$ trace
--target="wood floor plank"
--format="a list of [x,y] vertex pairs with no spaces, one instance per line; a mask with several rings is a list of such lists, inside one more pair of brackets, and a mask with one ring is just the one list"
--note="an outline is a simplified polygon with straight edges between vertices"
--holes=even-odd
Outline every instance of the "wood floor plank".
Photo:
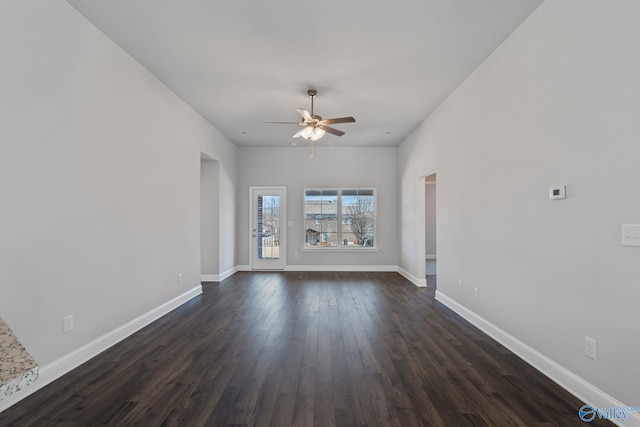
[[[582,403],[456,314],[434,300],[433,288],[417,288],[396,273],[282,272],[240,272],[220,283],[204,285],[202,294],[0,414],[0,425],[5,426],[293,426],[500,426],[504,425],[583,426],[577,414]],[[612,425],[602,420],[593,420],[592,426]]]

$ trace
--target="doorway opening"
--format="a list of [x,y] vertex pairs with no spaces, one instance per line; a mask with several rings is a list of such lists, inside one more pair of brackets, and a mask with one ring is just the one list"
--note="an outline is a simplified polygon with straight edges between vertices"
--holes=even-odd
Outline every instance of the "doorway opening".
[[437,218],[436,214],[437,190],[437,179],[436,172],[425,177],[425,274],[428,287],[437,288]]

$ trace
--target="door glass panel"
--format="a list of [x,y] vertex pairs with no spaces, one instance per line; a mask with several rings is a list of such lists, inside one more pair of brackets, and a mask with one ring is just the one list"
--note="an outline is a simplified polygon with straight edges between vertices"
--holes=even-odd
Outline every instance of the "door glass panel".
[[257,217],[258,221],[257,226],[257,259],[280,259],[280,196],[276,195],[258,195],[257,200]]

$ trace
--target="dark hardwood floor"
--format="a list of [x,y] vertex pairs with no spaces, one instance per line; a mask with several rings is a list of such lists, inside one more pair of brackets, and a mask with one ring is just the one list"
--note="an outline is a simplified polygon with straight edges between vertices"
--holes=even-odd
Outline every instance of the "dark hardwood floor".
[[[219,284],[204,284],[204,293],[0,414],[0,425],[5,426],[303,426],[504,426],[583,425],[577,414],[582,403],[435,300],[432,288],[417,288],[395,273],[319,273],[303,272],[247,273],[238,273]],[[606,425],[596,420],[589,425]]]

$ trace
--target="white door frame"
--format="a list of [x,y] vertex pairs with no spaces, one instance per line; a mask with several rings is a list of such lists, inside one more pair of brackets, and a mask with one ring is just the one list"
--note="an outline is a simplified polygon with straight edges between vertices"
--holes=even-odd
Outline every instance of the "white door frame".
[[[282,270],[286,269],[286,231],[287,227],[286,214],[286,186],[249,186],[250,209],[248,229],[249,235],[249,270]],[[256,266],[254,260],[254,254],[257,249],[255,246],[257,241],[254,235],[255,208],[254,203],[254,194],[257,192],[263,193],[270,192],[281,192],[282,196],[280,207],[280,243],[279,247],[280,251],[279,258],[279,262],[273,262],[273,267]]]

